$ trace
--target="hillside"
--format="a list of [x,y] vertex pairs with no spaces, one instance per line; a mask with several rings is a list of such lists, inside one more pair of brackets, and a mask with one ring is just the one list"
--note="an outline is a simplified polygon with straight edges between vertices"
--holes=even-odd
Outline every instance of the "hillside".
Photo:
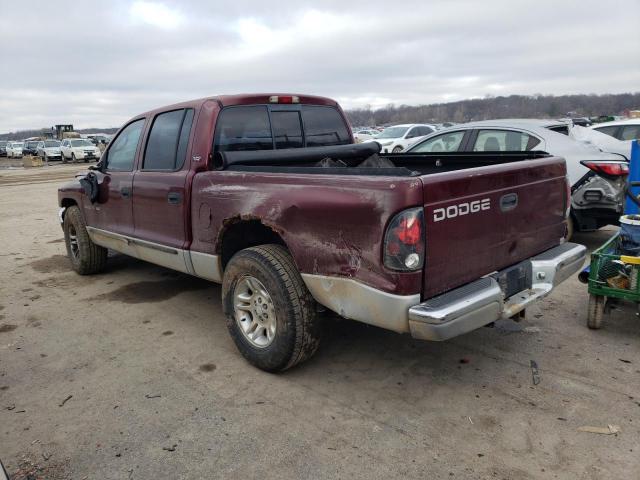
[[619,115],[626,109],[637,109],[640,105],[640,93],[624,93],[626,94],[582,95],[565,95],[561,96],[545,95],[524,96],[520,95],[489,97],[445,103],[416,106],[400,105],[391,105],[374,110],[370,108],[352,109],[346,112],[353,126],[370,125],[382,125],[392,123],[439,123],[450,121],[458,123],[497,118],[557,118],[569,116],[582,116]]

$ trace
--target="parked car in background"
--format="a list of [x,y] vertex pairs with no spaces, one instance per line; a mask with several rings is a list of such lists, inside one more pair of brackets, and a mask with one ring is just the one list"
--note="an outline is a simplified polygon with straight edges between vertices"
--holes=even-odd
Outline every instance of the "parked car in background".
[[389,127],[382,131],[376,138],[371,140],[380,144],[381,148],[381,153],[398,153],[403,151],[433,132],[437,130],[434,125],[418,124],[404,124]]
[[82,160],[86,163],[90,160],[94,161],[99,159],[101,155],[100,150],[87,139],[64,139],[61,144],[60,147],[62,157],[62,161],[65,162],[69,160],[75,162]]
[[22,157],[23,153],[23,143],[21,142],[9,142],[6,147],[7,157],[12,158]]
[[37,155],[37,148],[39,141],[37,140],[29,140],[24,142],[23,151],[23,155],[30,155],[34,156]]
[[592,129],[611,136],[622,141],[631,141],[636,139],[640,139],[640,118],[626,120],[616,121],[597,124],[591,127]]
[[46,140],[38,142],[37,149],[37,155],[42,158],[46,162],[53,160],[62,160],[60,146],[61,142],[57,140]]
[[568,237],[572,235],[573,231],[592,231],[610,224],[617,224],[619,217],[622,213],[625,183],[628,172],[627,157],[614,153],[605,153],[592,146],[580,143],[557,131],[558,125],[551,121],[512,119],[474,122],[455,126],[431,135],[409,149],[407,153],[468,152],[544,151],[552,155],[566,158],[567,174],[572,193],[571,212]]
[[376,138],[380,133],[379,131],[375,130],[366,129],[362,129],[355,132],[354,133],[354,138],[357,143],[363,142],[369,140]]
[[110,140],[110,137],[106,135],[98,134],[92,134],[87,136],[87,139],[93,144],[97,146],[102,143],[103,144],[108,144]]
[[0,141],[0,157],[3,156],[7,156],[7,149],[6,151],[8,141]]

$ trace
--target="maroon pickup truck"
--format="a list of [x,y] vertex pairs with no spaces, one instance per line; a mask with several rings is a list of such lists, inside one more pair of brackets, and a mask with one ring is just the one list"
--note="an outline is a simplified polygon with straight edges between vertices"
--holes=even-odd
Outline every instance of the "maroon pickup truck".
[[342,316],[427,340],[446,340],[495,321],[520,315],[529,303],[545,295],[581,267],[586,253],[584,246],[563,242],[570,203],[564,160],[541,152],[503,153],[435,153],[380,156],[378,143],[355,144],[345,116],[337,103],[327,98],[298,95],[240,95],[206,98],[165,107],[134,117],[119,130],[97,167],[78,175],[75,181],[59,189],[60,219],[71,264],[78,274],[98,273],[106,266],[108,249],[222,284],[222,300],[229,330],[240,352],[256,367],[269,371],[282,371],[310,357],[318,347],[322,329],[322,311],[326,308]]

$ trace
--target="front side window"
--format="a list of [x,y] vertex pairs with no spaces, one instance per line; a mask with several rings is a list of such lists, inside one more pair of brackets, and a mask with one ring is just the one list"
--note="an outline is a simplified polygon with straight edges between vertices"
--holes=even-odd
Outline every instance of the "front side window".
[[124,171],[132,171],[138,144],[144,124],[144,118],[131,123],[125,127],[115,140],[111,144],[107,153],[106,168],[109,170]]
[[455,152],[459,150],[462,141],[464,137],[464,131],[459,131],[436,136],[420,143],[410,150],[411,153],[447,152]]
[[[156,116],[150,131],[144,156],[143,169],[148,170],[164,170],[173,171],[181,168],[184,163],[189,134],[193,117],[193,109],[182,109],[163,113]],[[184,129],[182,124],[187,124]]]
[[474,144],[473,151],[488,151],[492,152],[497,151],[529,151],[539,144],[540,140],[523,132],[512,131],[508,130],[479,130],[476,140]]
[[343,118],[335,108],[324,106],[312,106],[306,105],[302,107],[302,114],[305,132],[306,147],[340,145],[349,144],[351,141],[349,133]]

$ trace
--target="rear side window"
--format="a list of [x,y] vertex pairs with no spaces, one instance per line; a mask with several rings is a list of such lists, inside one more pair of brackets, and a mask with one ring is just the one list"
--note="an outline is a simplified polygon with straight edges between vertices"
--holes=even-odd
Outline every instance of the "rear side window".
[[523,132],[503,130],[479,130],[476,140],[474,144],[473,151],[527,151],[531,150],[540,143],[540,140]]
[[[136,152],[142,129],[144,125],[144,118],[131,123],[123,129],[115,140],[111,144],[107,154],[107,162],[106,167],[108,170],[127,171],[132,171]],[[68,146],[68,140],[62,143]]]
[[620,135],[620,140],[624,141],[629,140],[640,139],[640,125],[627,125],[622,128]]
[[302,129],[301,125],[299,112],[295,111],[271,111],[271,119],[273,132],[273,136],[275,140],[275,145],[277,149],[288,148],[299,148],[303,147]]
[[163,113],[156,116],[150,131],[145,152],[143,166],[143,170],[163,170],[172,171],[180,169],[184,163],[189,134],[193,117],[193,109],[182,109]]
[[549,130],[566,135],[570,134],[569,133],[569,129],[568,125],[559,125],[561,126],[556,126],[548,127]]
[[617,126],[610,126],[606,127],[602,127],[593,129],[601,133],[609,135],[613,137],[615,137],[615,135],[619,127]]
[[417,145],[410,150],[411,153],[444,152],[454,152],[458,151],[464,136],[465,131],[458,131],[439,135],[429,139]]
[[323,106],[307,106],[302,106],[302,111],[305,133],[307,147],[341,145],[350,143],[350,139],[348,131],[344,121],[340,114],[335,108]]
[[218,125],[216,129],[216,149],[221,152],[228,151],[239,151],[272,149],[273,147],[268,111],[266,106],[244,106],[240,107],[229,107],[222,110],[218,120]]

